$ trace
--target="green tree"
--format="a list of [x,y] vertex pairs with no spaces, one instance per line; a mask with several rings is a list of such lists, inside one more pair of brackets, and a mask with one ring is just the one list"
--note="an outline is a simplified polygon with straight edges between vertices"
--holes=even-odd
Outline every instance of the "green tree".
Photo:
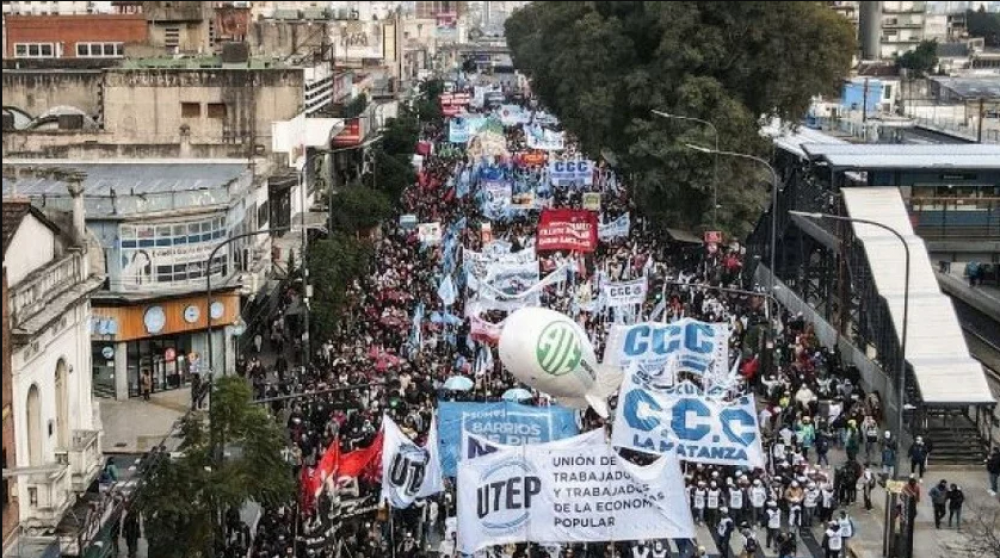
[[314,297],[312,312],[314,332],[321,339],[326,339],[332,335],[343,318],[343,314],[348,302],[347,296],[348,290],[355,279],[362,277],[368,269],[374,253],[372,246],[366,241],[352,234],[339,231],[333,233],[327,238],[311,244],[309,251],[309,264],[311,272],[318,278],[314,286]]
[[971,37],[979,37],[984,38],[985,46],[996,47],[1000,47],[1000,13],[996,12],[987,12],[982,5],[978,11],[968,10],[966,13],[966,25],[968,32]]
[[[285,444],[285,436],[280,427],[262,407],[252,404],[250,386],[241,378],[227,377],[218,379],[212,397],[212,432],[203,413],[191,413],[182,420],[180,457],[165,458],[150,471],[136,501],[144,520],[151,558],[192,558],[212,556],[213,541],[218,535],[216,518],[229,509],[239,509],[249,502],[272,505],[289,502],[294,496],[295,484],[291,469],[282,454]],[[226,448],[227,457],[218,464],[212,438]]]
[[352,234],[368,230],[376,226],[383,220],[392,214],[391,202],[383,192],[359,185],[353,185],[346,188],[334,196],[330,205],[332,226],[334,230]]
[[[581,142],[584,152],[593,158],[610,151],[625,174],[633,177],[636,201],[655,225],[707,229],[712,217],[713,158],[684,148],[686,142],[712,145],[714,139],[706,128],[688,122],[654,119],[652,109],[709,120],[719,128],[722,149],[764,155],[768,144],[759,135],[760,120],[773,116],[797,123],[807,110],[814,95],[834,92],[848,71],[856,42],[851,24],[817,2],[598,2],[534,2],[508,18],[505,30],[515,66],[530,78],[533,92]],[[761,209],[767,180],[757,167],[743,161],[720,159],[719,222],[732,234],[743,235],[753,226]]]
[[444,88],[443,80],[429,80],[421,84],[421,92],[414,105],[414,108],[421,122],[438,122],[443,119],[443,115],[440,104],[440,96],[443,92]]
[[371,176],[375,186],[390,199],[399,199],[406,187],[414,183],[417,178],[416,173],[411,163],[412,151],[410,156],[402,155],[391,155],[386,152],[377,150],[375,162],[377,170],[377,175]]
[[917,77],[921,77],[932,72],[938,63],[937,50],[937,42],[933,40],[922,41],[913,51],[907,52],[897,58],[897,67],[909,70],[914,73]]
[[368,98],[366,94],[363,93],[355,98],[343,108],[343,118],[354,118],[363,114],[368,105]]

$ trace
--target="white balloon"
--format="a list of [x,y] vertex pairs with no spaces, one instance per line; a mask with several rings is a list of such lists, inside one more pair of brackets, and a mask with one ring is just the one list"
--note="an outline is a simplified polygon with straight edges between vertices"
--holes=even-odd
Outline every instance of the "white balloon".
[[505,320],[499,343],[499,352],[502,363],[514,376],[526,384],[558,399],[562,403],[579,408],[586,408],[588,404],[600,413],[603,401],[593,395],[598,385],[598,365],[593,347],[585,331],[569,317],[553,310],[532,307],[517,310]]

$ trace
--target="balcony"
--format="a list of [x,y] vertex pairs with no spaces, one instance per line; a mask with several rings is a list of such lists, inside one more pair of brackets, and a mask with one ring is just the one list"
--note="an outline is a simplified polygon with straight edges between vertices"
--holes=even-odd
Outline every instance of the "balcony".
[[21,522],[29,535],[36,536],[55,529],[75,499],[70,482],[70,466],[65,455],[56,454],[56,462],[45,466],[25,469],[20,476],[20,482],[25,484],[27,495],[27,513],[24,514],[25,509],[23,505]]
[[28,320],[43,311],[50,302],[61,294],[84,281],[84,255],[78,251],[71,251],[70,253],[33,272],[11,289],[11,321],[14,329],[21,329]]
[[883,14],[926,13],[926,1],[886,1],[888,2],[883,2],[882,7]]
[[100,432],[93,430],[77,430],[73,432],[71,445],[70,449],[61,452],[57,451],[57,455],[62,454],[63,458],[68,462],[71,476],[71,485],[73,492],[78,494],[85,492],[97,477],[100,472],[102,464],[102,456],[100,448]]

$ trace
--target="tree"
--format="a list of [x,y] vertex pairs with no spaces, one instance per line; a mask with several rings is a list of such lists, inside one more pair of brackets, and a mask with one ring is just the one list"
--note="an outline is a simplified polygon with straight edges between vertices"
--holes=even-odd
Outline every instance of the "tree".
[[[767,143],[758,135],[761,118],[776,117],[798,123],[816,94],[835,92],[848,71],[856,42],[851,24],[817,2],[624,2],[535,2],[509,17],[505,29],[515,66],[530,78],[533,92],[581,142],[584,152],[593,158],[610,151],[625,174],[632,176],[636,201],[653,223],[665,227],[708,228],[712,216],[713,158],[684,148],[686,142],[710,145],[715,141],[705,128],[689,122],[655,119],[649,112],[654,109],[711,121],[719,128],[722,149],[764,155]],[[750,230],[764,204],[766,176],[757,167],[743,161],[720,159],[719,217],[724,229],[739,237]]]
[[366,273],[374,253],[372,246],[366,241],[344,232],[334,232],[327,238],[311,244],[309,251],[309,265],[311,270],[320,280],[316,281],[312,311],[314,332],[322,339],[329,338],[335,331],[343,317],[343,311],[348,301],[347,296],[348,291],[354,281]]
[[366,231],[376,226],[384,219],[390,216],[392,212],[391,204],[387,196],[380,191],[358,185],[353,185],[336,194],[331,201],[330,208],[331,214],[331,222],[334,230],[354,234],[362,231]]
[[[240,509],[250,501],[264,506],[286,503],[294,497],[295,483],[290,466],[282,456],[286,438],[280,427],[263,408],[252,403],[252,391],[244,379],[233,377],[216,379],[212,400],[212,423],[208,424],[203,413],[192,413],[182,419],[180,457],[163,459],[149,473],[135,503],[143,515],[151,558],[172,558],[213,556],[213,542],[219,535],[216,518],[229,509]],[[229,455],[219,463],[213,445],[213,438],[226,448]]]
[[916,49],[905,53],[897,58],[897,66],[911,71],[917,77],[921,77],[933,71],[938,64],[937,49],[937,42],[934,40],[927,40],[921,42]]
[[1000,509],[992,502],[974,502],[967,502],[963,520],[964,522],[963,528],[964,534],[962,548],[968,556],[977,556],[983,558],[1000,558]]
[[357,117],[363,114],[368,104],[368,99],[366,94],[362,93],[362,94],[354,98],[349,104],[344,107],[344,115],[343,117],[348,119]]
[[985,45],[991,47],[1000,47],[1000,13],[994,12],[987,12],[982,5],[978,11],[968,10],[966,13],[966,25],[969,36],[984,38]]

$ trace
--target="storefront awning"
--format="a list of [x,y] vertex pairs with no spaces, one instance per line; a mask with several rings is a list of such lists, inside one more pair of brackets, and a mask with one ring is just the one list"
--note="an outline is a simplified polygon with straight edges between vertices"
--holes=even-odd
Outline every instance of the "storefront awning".
[[682,242],[694,244],[701,244],[703,243],[702,239],[690,232],[678,229],[666,228],[667,232],[672,239],[678,242]]

